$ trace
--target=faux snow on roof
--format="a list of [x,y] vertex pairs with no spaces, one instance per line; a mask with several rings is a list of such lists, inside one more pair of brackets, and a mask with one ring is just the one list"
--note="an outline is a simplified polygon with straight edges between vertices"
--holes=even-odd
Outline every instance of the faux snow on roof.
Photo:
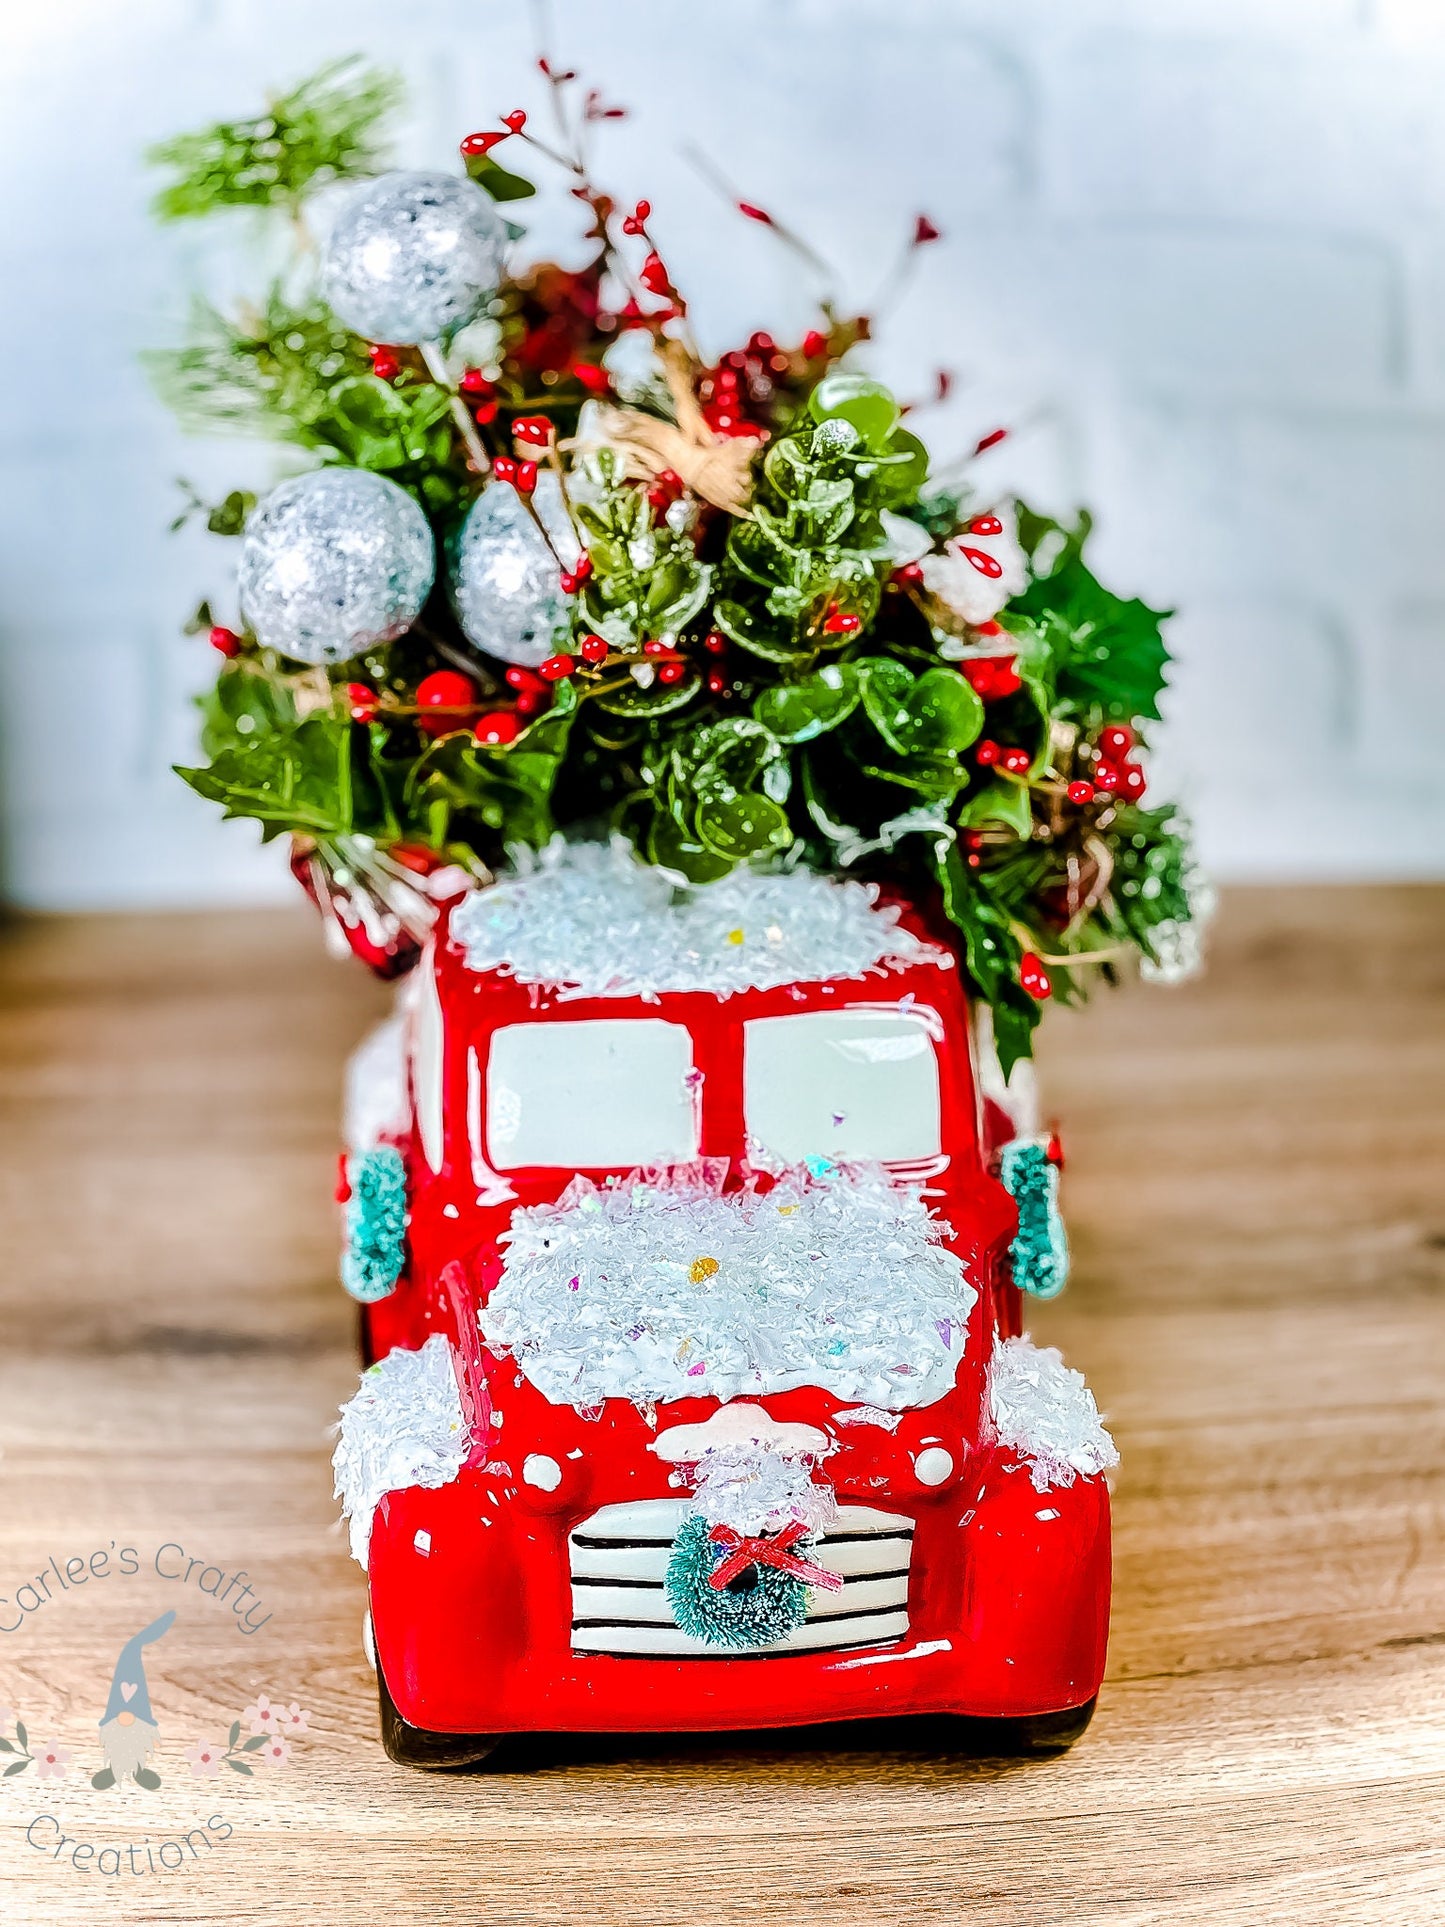
[[1057,1348],[1037,1348],[1027,1336],[1002,1340],[994,1349],[988,1372],[988,1395],[992,1422],[1000,1443],[1026,1460],[1032,1483],[1040,1493],[1054,1486],[1071,1486],[1078,1475],[1093,1475],[1118,1464],[1118,1454],[1081,1372],[1066,1367]]
[[724,1400],[811,1385],[890,1411],[931,1403],[951,1388],[964,1347],[966,1321],[977,1296],[918,1192],[895,1186],[878,1166],[833,1167],[821,1179],[791,1171],[770,1191],[721,1192],[726,1160],[707,1160],[603,1188],[576,1178],[556,1205],[519,1209],[512,1219],[501,1278],[480,1317],[482,1336],[496,1350],[508,1352],[549,1402],[589,1408],[611,1397],[645,1403],[703,1396]]
[[342,1409],[339,1437],[333,1456],[336,1494],[349,1518],[351,1554],[365,1568],[374,1511],[388,1493],[412,1487],[438,1488],[456,1479],[470,1446],[447,1337],[437,1334],[417,1351],[396,1348],[363,1373],[359,1389]]
[[524,983],[558,988],[564,997],[657,997],[661,992],[704,991],[724,995],[800,982],[850,978],[921,962],[950,966],[951,956],[899,926],[897,909],[877,907],[875,887],[800,870],[768,875],[741,868],[718,883],[679,890],[662,870],[639,861],[623,838],[605,844],[569,844],[559,837],[523,868],[466,898],[452,914],[451,935],[474,971],[498,970]]

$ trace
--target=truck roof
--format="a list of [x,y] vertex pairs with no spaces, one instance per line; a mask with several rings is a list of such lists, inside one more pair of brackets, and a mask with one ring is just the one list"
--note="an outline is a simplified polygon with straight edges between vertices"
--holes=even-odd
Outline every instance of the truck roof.
[[720,997],[792,984],[855,978],[925,964],[952,968],[952,954],[907,927],[897,906],[879,902],[878,886],[828,877],[800,868],[769,872],[741,867],[717,883],[681,888],[666,871],[639,861],[625,841],[582,843],[556,839],[537,856],[525,855],[514,872],[463,900],[451,913],[450,935],[470,970],[495,972],[575,998],[655,998],[670,992],[710,992]]

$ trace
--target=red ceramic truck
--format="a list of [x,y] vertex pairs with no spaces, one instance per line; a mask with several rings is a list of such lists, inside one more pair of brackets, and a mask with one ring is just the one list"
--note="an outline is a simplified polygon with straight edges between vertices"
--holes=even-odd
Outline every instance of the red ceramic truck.
[[[576,880],[565,903],[532,905],[547,931],[527,935],[525,901],[488,912],[483,891],[449,906],[408,985],[393,1117],[370,1136],[402,1153],[408,1209],[404,1268],[393,1289],[362,1311],[374,1404],[386,1404],[388,1374],[451,1366],[436,1395],[452,1416],[411,1468],[396,1438],[427,1430],[398,1406],[359,1495],[338,1454],[338,1479],[354,1518],[371,1512],[365,1551],[383,1734],[393,1759],[426,1767],[478,1761],[508,1734],[743,1729],[898,1715],[962,1715],[1009,1722],[1005,1743],[1061,1748],[1087,1725],[1104,1669],[1110,1589],[1110,1501],[1098,1456],[1049,1479],[990,1405],[990,1361],[1021,1333],[1021,1296],[1009,1269],[1018,1212],[995,1171],[1020,1119],[970,1007],[946,927],[856,885],[808,884],[857,892],[829,974],[799,977],[833,941],[794,946],[773,897],[677,933],[662,902],[606,938],[632,958],[608,980],[564,948],[576,926]],[[644,1395],[564,1398],[531,1354],[487,1338],[489,1300],[504,1289],[511,1247],[536,1209],[705,1166],[724,1190],[762,1190],[799,1166],[845,1187],[857,1159],[927,1207],[966,1287],[958,1336],[937,1322],[949,1355],[916,1403],[905,1379],[871,1400],[824,1355],[853,1345],[846,1305],[811,1382],[730,1381],[725,1395],[668,1356]],[[714,1647],[676,1624],[663,1581],[689,1493],[669,1438],[703,1440],[737,1430],[813,1441],[837,1507],[811,1541],[810,1561],[833,1576],[786,1636],[745,1653]],[[638,1328],[607,1325],[603,1348],[638,1338]],[[872,918],[878,956],[854,938]],[[498,929],[469,938],[483,912]]]

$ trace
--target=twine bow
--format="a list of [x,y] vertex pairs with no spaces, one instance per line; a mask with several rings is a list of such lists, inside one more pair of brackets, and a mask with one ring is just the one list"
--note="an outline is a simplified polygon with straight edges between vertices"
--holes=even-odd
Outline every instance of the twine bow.
[[708,1578],[711,1587],[720,1591],[751,1565],[771,1567],[808,1585],[835,1591],[842,1588],[844,1577],[803,1559],[790,1549],[808,1530],[801,1521],[793,1521],[773,1537],[744,1537],[727,1525],[717,1525],[709,1532],[711,1541],[725,1549],[725,1555]]

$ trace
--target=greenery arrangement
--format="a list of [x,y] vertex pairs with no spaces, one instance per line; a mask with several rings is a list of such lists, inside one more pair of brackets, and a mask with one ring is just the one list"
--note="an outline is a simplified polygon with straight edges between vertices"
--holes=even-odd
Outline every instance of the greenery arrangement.
[[[376,175],[394,83],[351,62],[328,68],[252,119],[170,141],[153,156],[171,172],[156,209],[171,220],[251,205],[279,210],[295,224],[296,266],[244,314],[199,307],[185,345],[150,357],[156,385],[190,428],[250,432],[395,482],[423,508],[444,556],[478,494],[507,481],[534,515],[539,477],[555,474],[581,559],[556,565],[569,612],[552,656],[526,666],[467,639],[441,578],[408,631],[345,662],[310,667],[198,611],[223,659],[204,706],[203,763],[180,774],[225,811],[294,838],[307,883],[326,909],[348,892],[347,934],[379,965],[405,954],[407,882],[444,863],[482,875],[562,828],[620,827],[647,858],[699,883],[760,859],[889,878],[943,905],[979,993],[991,1004],[1004,1065],[1027,1053],[1042,998],[1075,999],[1134,951],[1162,975],[1187,960],[1195,908],[1186,828],[1172,807],[1147,804],[1139,752],[1158,713],[1167,660],[1160,613],[1106,590],[1086,565],[1087,516],[1071,527],[936,477],[897,400],[862,365],[869,324],[823,305],[815,328],[794,348],[761,333],[714,362],[696,348],[687,308],[652,240],[646,200],[623,210],[594,182],[585,156],[597,126],[623,111],[543,61],[559,133],[541,139],[519,112],[461,142],[465,171],[505,212],[513,260],[479,315],[432,352],[351,334],[322,301],[304,209],[317,186]],[[523,164],[501,166],[501,145],[556,173],[587,214],[589,259],[576,270],[526,259],[517,212],[536,189]],[[256,504],[239,490],[217,505],[190,502],[214,531],[241,536]],[[738,202],[739,213],[793,239],[765,210]],[[920,217],[914,246],[939,238]]]

